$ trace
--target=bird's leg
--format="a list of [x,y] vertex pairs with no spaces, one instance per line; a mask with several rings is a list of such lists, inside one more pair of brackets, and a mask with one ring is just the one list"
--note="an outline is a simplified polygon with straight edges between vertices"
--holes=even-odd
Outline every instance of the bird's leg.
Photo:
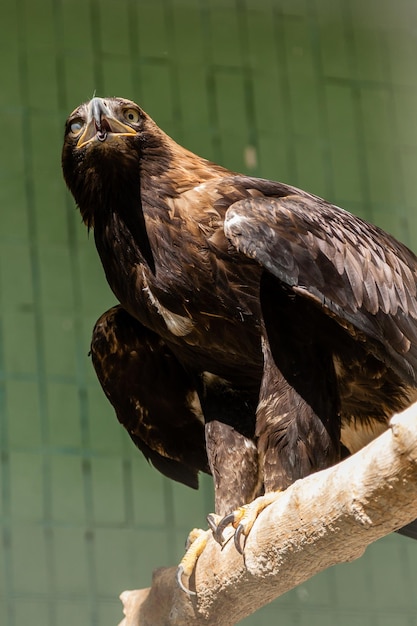
[[303,346],[289,340],[287,334],[283,337],[272,337],[275,346],[285,345],[283,352],[290,355],[287,363],[277,350],[285,376],[278,367],[267,338],[263,338],[264,370],[256,416],[256,426],[255,439],[257,443],[258,458],[265,494],[238,508],[221,520],[213,530],[215,539],[222,544],[224,530],[230,525],[235,529],[234,540],[237,551],[243,552],[242,538],[246,538],[259,514],[268,506],[279,498],[282,491],[295,481],[338,461],[340,457],[339,433],[340,429],[337,389],[332,358],[322,350],[318,355],[316,345]]
[[[206,442],[209,461],[214,480],[215,494],[215,506],[217,514],[212,513],[207,518],[210,528],[206,531],[194,529],[189,535],[187,550],[178,567],[177,574],[177,581],[182,590],[191,596],[196,594],[188,588],[186,583],[190,578],[198,560],[205,548],[210,537],[216,530],[226,512],[235,509],[240,502],[250,501],[256,495],[258,488],[258,463],[256,447],[252,441],[237,431],[229,424],[213,420],[206,424]],[[227,523],[221,534],[221,543],[222,547],[232,537],[235,531],[230,526],[230,533],[226,532]]]
[[206,445],[209,463],[214,482],[215,498],[215,510],[217,515],[223,516],[241,505],[254,499],[259,493],[258,453],[254,441],[237,431],[232,425],[221,422],[216,419],[206,424],[205,430],[206,434]]

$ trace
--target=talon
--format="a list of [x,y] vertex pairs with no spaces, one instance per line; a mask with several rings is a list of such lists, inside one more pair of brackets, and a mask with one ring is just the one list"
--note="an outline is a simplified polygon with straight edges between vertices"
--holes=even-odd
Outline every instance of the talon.
[[213,535],[215,540],[222,546],[224,545],[225,539],[223,535],[224,530],[230,525],[234,525],[236,523],[236,519],[235,512],[234,512],[222,518],[213,531]]
[[234,537],[234,543],[238,552],[243,555],[246,540],[256,520],[261,512],[280,497],[281,492],[277,491],[278,492],[271,492],[259,497],[250,503],[235,511],[236,521],[240,523],[234,525],[236,529]]
[[[243,555],[246,539],[249,534],[256,519],[262,511],[280,497],[280,492],[270,492],[247,504],[242,506],[218,521],[214,515],[209,516],[208,521],[214,537],[223,548],[233,535],[234,537],[234,543],[237,551]],[[224,533],[230,525],[232,534],[225,538]]]
[[210,513],[206,518],[208,524],[210,528],[213,533],[214,534],[222,518],[220,516],[213,513]]
[[[243,524],[241,523],[240,522],[236,529],[234,536],[234,544],[237,551],[242,555],[243,555],[244,547],[246,542],[245,529]],[[242,546],[241,539],[243,535],[243,544]]]
[[176,580],[178,585],[182,591],[184,591],[187,595],[191,596],[195,596],[196,592],[189,589],[183,582],[182,578],[184,574],[184,569],[183,565],[180,564],[177,569],[176,576]]

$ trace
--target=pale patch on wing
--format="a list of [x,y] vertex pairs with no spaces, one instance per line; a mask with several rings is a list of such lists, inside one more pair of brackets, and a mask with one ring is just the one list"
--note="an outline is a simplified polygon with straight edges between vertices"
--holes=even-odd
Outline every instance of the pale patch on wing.
[[242,223],[244,228],[247,224],[247,220],[246,216],[243,216],[239,213],[229,209],[227,217],[227,222],[225,225],[225,232],[227,237],[231,235],[231,234],[236,235],[236,229],[239,229]]
[[204,384],[208,386],[209,387],[214,386],[225,387],[229,387],[230,385],[229,381],[219,376],[218,375],[208,371],[204,371],[202,376],[203,378]]
[[193,321],[188,318],[173,313],[166,309],[160,305],[159,311],[163,318],[170,332],[176,336],[185,336],[192,332],[194,325]]
[[194,325],[193,321],[190,318],[179,315],[170,311],[160,303],[158,299],[154,295],[144,279],[145,285],[142,290],[147,294],[149,300],[164,320],[169,331],[176,336],[185,336],[192,332]]
[[205,182],[199,184],[192,189],[192,191],[199,193],[205,193],[207,189],[207,183]]
[[200,400],[196,391],[190,391],[187,395],[186,403],[189,408],[193,413],[198,420],[204,425],[204,417],[203,412],[201,406]]
[[244,441],[244,445],[247,450],[257,451],[257,447],[255,443],[250,439],[245,438]]
[[348,423],[343,423],[341,430],[341,442],[349,451],[352,454],[361,449],[388,429],[388,422],[372,421],[368,423],[359,422],[359,420],[353,420]]

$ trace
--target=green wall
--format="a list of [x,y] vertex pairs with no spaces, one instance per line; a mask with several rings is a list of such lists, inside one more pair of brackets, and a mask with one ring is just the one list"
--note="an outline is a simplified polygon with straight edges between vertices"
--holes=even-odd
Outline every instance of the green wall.
[[[381,225],[417,250],[417,70],[417,2],[411,0],[1,0],[0,83],[0,450],[0,625],[85,626],[116,625],[122,616],[117,594],[125,588],[148,586],[153,568],[178,562],[189,528],[204,524],[205,514],[213,508],[210,479],[204,480],[198,493],[167,481],[147,465],[118,424],[95,379],[87,354],[92,324],[114,301],[96,257],[93,240],[89,238],[62,180],[60,162],[63,124],[70,111],[93,94],[123,96],[136,100],[167,131],[186,146],[233,169],[286,181],[315,192]],[[415,626],[417,622],[417,543],[392,535],[372,546],[361,560],[323,572],[243,623],[251,625],[344,626]]]

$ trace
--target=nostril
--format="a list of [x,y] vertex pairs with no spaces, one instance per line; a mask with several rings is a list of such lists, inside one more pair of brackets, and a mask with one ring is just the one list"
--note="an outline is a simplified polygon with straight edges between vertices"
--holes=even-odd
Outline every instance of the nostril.
[[110,132],[112,131],[111,126],[107,119],[105,118],[100,118],[100,120],[94,119],[95,128],[97,132]]
[[102,118],[101,121],[101,130],[104,131],[111,132],[112,130],[110,125],[107,119],[106,118]]
[[99,122],[96,120],[94,120],[98,140],[102,142],[106,140],[108,132],[111,132],[112,130],[110,125],[106,118],[101,118]]

